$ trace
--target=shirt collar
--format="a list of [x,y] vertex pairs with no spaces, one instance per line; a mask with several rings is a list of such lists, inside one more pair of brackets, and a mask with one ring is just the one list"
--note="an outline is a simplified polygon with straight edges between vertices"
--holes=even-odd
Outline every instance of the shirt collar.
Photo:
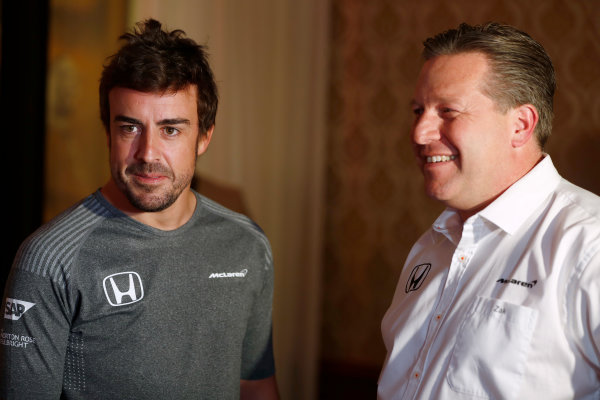
[[451,208],[446,208],[442,213],[435,221],[433,225],[433,230],[445,236],[453,243],[457,246],[461,236],[463,225],[461,219],[457,211]]
[[[513,234],[554,190],[559,183],[561,178],[554,166],[549,155],[545,155],[543,159],[530,171],[511,186],[495,200],[484,209],[470,218],[474,220],[478,217],[484,218],[509,234]],[[434,222],[433,229],[447,236],[463,226],[457,212],[452,209],[448,208]]]
[[493,202],[480,212],[481,216],[505,231],[509,234],[514,234],[517,230],[555,189],[561,179],[553,164],[549,155],[545,155],[543,159],[527,174],[511,186]]

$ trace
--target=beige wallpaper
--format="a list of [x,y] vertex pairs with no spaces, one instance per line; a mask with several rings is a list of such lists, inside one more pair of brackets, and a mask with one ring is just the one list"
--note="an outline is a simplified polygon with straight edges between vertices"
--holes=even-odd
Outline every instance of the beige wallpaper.
[[461,22],[478,23],[495,20],[512,24],[526,31],[542,43],[553,59],[558,77],[558,89],[555,105],[555,128],[547,149],[561,173],[573,182],[600,194],[600,169],[596,162],[600,147],[600,0],[545,0],[533,1],[511,0],[478,1],[460,0],[451,1],[332,0],[331,78],[330,87],[325,249],[322,337],[322,358],[325,362],[358,366],[378,370],[385,354],[380,337],[380,321],[391,300],[399,274],[411,245],[441,211],[441,207],[423,196],[421,177],[414,163],[408,140],[408,133],[412,118],[409,108],[414,82],[421,65],[421,43],[428,36],[456,26]]
[[116,51],[118,44],[117,39],[125,30],[125,2],[118,0],[51,0],[50,5],[50,26],[48,50],[47,125],[46,146],[44,220],[48,220],[105,183],[109,177],[107,140],[99,117],[98,86],[102,66],[106,57]]

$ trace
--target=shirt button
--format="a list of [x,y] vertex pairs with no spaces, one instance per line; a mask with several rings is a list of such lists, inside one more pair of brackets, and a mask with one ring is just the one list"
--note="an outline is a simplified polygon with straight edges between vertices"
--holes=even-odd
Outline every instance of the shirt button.
[[436,316],[436,320],[439,321],[441,320],[442,316],[443,315],[439,314],[437,315]]
[[414,374],[414,378],[416,378],[416,379],[420,378],[420,374],[419,372],[415,372]]

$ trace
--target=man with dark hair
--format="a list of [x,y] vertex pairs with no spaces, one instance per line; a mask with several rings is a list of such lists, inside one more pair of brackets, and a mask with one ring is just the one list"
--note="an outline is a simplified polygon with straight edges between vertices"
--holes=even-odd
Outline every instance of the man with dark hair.
[[274,374],[271,327],[271,308],[273,288],[273,266],[269,242],[259,227],[242,215],[231,212],[190,189],[196,158],[206,151],[213,132],[217,107],[217,90],[204,48],[186,37],[182,31],[164,31],[158,21],[150,20],[140,23],[132,33],[121,36],[125,43],[104,68],[100,85],[100,107],[110,152],[111,179],[100,189],[39,229],[23,243],[17,254],[5,290],[2,329],[0,398],[7,399],[195,399],[278,398]]
[[417,82],[412,106],[415,116],[411,136],[417,162],[424,176],[426,194],[448,207],[413,247],[406,260],[392,303],[382,322],[382,334],[388,352],[379,381],[379,399],[456,399],[479,398],[510,399],[598,398],[600,381],[600,198],[562,179],[542,149],[550,133],[555,80],[552,64],[542,46],[525,33],[506,25],[491,23],[479,26],[463,25],[426,40],[423,66]]

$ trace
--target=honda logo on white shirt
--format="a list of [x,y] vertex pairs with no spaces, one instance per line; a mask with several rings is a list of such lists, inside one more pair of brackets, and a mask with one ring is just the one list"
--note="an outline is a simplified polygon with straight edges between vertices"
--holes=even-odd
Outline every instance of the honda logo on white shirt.
[[422,264],[415,266],[410,275],[406,283],[405,292],[408,293],[411,291],[415,291],[419,289],[425,280],[429,272],[431,267],[431,263],[425,263],[427,264]]
[[131,304],[140,301],[144,295],[143,285],[139,274],[135,272],[122,272],[107,276],[103,281],[104,292],[108,301],[111,306],[121,306]]

